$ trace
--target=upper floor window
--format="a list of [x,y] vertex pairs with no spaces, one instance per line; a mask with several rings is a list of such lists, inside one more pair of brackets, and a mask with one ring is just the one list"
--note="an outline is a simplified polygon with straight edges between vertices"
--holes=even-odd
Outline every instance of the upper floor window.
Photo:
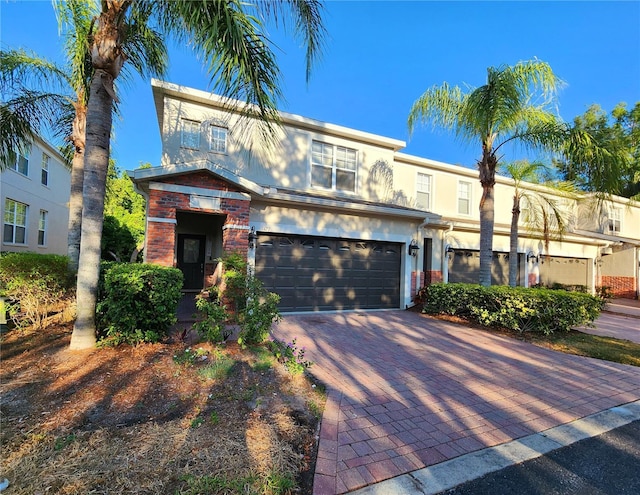
[[472,183],[465,181],[458,181],[458,214],[469,215],[471,214],[471,199]]
[[312,187],[318,187],[335,190],[353,192],[355,191],[355,187],[357,154],[356,150],[340,146],[333,145],[317,141],[313,141],[312,146],[311,169],[311,183]]
[[622,213],[621,208],[610,207],[608,211],[608,231],[611,233],[621,233],[621,227]]
[[209,145],[209,149],[212,151],[222,153],[226,153],[227,147],[227,141],[228,131],[226,128],[214,125],[210,125]]
[[416,204],[417,208],[425,210],[431,210],[432,184],[433,180],[431,175],[422,173],[417,173],[416,192]]
[[200,149],[200,122],[183,119],[181,122],[182,127],[181,130],[181,147],[195,149]]
[[45,153],[42,153],[42,157],[41,166],[42,166],[41,173],[41,182],[44,186],[48,185],[48,174],[49,170],[50,156]]
[[27,215],[28,205],[6,198],[5,201],[4,226],[3,231],[3,242],[11,244],[26,244],[26,235]]
[[29,171],[29,166],[30,145],[25,150],[16,153],[16,161],[9,167],[12,169],[28,177]]
[[44,210],[40,210],[39,222],[38,231],[38,246],[46,246],[46,240],[47,220],[48,212]]

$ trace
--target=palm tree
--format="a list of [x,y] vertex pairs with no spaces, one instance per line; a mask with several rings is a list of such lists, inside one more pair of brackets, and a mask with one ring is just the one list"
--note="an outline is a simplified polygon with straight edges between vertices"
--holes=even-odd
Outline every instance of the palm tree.
[[[408,117],[408,126],[411,133],[418,122],[428,122],[454,132],[456,136],[467,142],[480,142],[482,152],[481,157],[477,162],[479,178],[483,191],[479,206],[480,216],[480,284],[486,286],[491,285],[491,269],[493,245],[494,215],[494,196],[495,174],[500,158],[498,151],[506,144],[512,142],[530,149],[559,149],[566,136],[567,129],[550,110],[562,81],[555,74],[547,63],[537,60],[518,62],[515,66],[488,67],[486,85],[464,91],[458,87],[450,87],[447,83],[430,88],[414,102]],[[535,103],[533,98],[541,98],[540,103]]]
[[90,87],[86,123],[85,174],[80,260],[77,282],[77,315],[71,340],[71,349],[93,348],[96,341],[95,314],[99,273],[100,250],[106,178],[109,158],[113,103],[116,99],[113,85],[125,65],[143,57],[145,52],[125,51],[124,40],[132,26],[150,26],[154,20],[165,35],[171,35],[177,40],[193,46],[206,63],[215,88],[224,95],[245,99],[247,113],[255,113],[264,123],[264,135],[273,135],[279,120],[275,105],[280,95],[278,69],[264,29],[264,19],[280,20],[287,12],[292,14],[295,32],[303,38],[307,47],[307,78],[312,62],[318,53],[324,32],[320,14],[321,8],[318,0],[291,0],[287,2],[259,2],[253,6],[238,0],[203,0],[199,2],[184,0],[101,0],[101,7],[89,39],[89,48],[94,72]]
[[505,164],[502,168],[502,172],[514,180],[514,191],[510,232],[509,273],[509,285],[513,287],[517,286],[519,223],[523,201],[526,206],[525,222],[527,229],[542,236],[546,253],[549,254],[549,246],[552,236],[556,236],[561,239],[565,232],[569,221],[566,200],[573,200],[577,198],[577,192],[574,183],[563,181],[546,181],[542,183],[549,192],[543,192],[538,188],[524,187],[523,182],[539,184],[541,179],[551,174],[543,163],[523,160]]

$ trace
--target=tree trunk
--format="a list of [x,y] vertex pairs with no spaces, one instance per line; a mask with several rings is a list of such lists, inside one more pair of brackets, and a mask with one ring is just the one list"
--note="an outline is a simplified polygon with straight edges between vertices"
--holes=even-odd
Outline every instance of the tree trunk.
[[71,176],[71,187],[69,209],[68,238],[68,268],[71,273],[76,274],[78,270],[79,262],[81,232],[83,197],[84,165],[86,118],[86,107],[79,101],[74,104],[76,114],[73,123],[73,131],[70,139],[74,147]]
[[516,287],[517,283],[518,267],[518,253],[517,249],[518,241],[518,225],[520,213],[520,208],[519,204],[520,202],[519,195],[515,194],[513,198],[513,203],[510,236],[509,268],[509,285],[512,287]]
[[497,160],[490,147],[483,142],[483,155],[482,160],[478,162],[479,173],[479,177],[483,190],[479,208],[480,216],[480,259],[479,284],[483,286],[490,286],[492,282],[493,248],[494,222],[494,197],[495,175],[497,164]]
[[101,241],[106,180],[110,149],[110,136],[112,125],[113,94],[112,89],[113,77],[103,70],[97,69],[91,83],[86,126],[86,140],[82,227],[77,285],[77,314],[70,345],[70,349],[84,349],[94,347],[96,343],[96,335],[95,316],[101,252]]
[[493,249],[494,217],[494,187],[483,186],[483,194],[480,206],[480,266],[479,281],[480,285],[487,287],[491,285],[492,281]]

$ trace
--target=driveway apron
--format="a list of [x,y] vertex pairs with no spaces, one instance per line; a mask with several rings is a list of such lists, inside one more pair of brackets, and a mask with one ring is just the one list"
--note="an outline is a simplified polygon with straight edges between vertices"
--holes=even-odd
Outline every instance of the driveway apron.
[[328,399],[322,421],[314,485],[315,495],[340,494],[472,452],[539,432],[612,407],[640,399],[640,368],[555,352],[513,339],[452,324],[407,311],[297,315],[287,315],[273,329],[274,336],[287,342],[296,337],[298,346],[306,347],[306,357],[313,361],[312,373],[327,385]]

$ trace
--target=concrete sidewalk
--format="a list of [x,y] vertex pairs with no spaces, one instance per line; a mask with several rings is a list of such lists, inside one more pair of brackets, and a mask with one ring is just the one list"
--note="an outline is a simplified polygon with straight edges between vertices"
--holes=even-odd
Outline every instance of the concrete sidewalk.
[[559,353],[512,339],[452,324],[407,311],[363,313],[288,315],[274,328],[274,336],[283,340],[297,339],[298,345],[306,347],[307,357],[316,363],[311,371],[328,386],[328,400],[322,422],[313,494],[328,495],[347,492],[424,469],[488,448],[527,438],[540,433],[640,399],[640,368]]
[[605,307],[605,313],[610,313],[623,315],[638,318],[640,318],[640,300],[636,299],[613,299],[608,302]]

